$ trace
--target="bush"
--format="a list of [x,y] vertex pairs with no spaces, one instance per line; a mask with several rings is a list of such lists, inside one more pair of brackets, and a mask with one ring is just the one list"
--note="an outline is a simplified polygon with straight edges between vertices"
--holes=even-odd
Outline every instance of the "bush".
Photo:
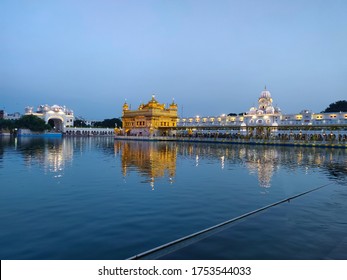
[[15,126],[18,128],[22,128],[29,129],[32,131],[41,132],[45,130],[50,130],[51,128],[51,126],[45,123],[45,121],[38,117],[33,115],[26,115],[24,116],[23,116],[15,122]]

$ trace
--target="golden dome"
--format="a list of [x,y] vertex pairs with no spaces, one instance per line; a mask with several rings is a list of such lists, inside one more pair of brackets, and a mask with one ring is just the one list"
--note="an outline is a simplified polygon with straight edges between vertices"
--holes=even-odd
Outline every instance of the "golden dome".
[[128,104],[127,103],[126,101],[123,105],[123,110],[128,110],[129,108]]
[[174,102],[174,98],[172,102],[169,106],[170,108],[171,109],[177,109],[177,104]]
[[143,108],[146,109],[161,109],[161,110],[165,109],[165,104],[161,104],[156,100],[154,95],[152,95],[152,98],[147,104],[143,105]]

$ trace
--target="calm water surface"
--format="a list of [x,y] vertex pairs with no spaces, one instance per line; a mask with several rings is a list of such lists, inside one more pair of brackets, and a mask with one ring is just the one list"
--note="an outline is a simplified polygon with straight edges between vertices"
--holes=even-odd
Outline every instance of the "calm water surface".
[[[343,149],[328,149],[206,144],[199,143],[129,142],[115,141],[111,138],[15,139],[2,137],[0,141],[0,259],[123,259],[269,204],[324,184],[332,184],[293,203],[272,209],[236,225],[228,231],[234,250],[224,250],[225,233],[213,241],[200,242],[175,257],[207,258],[246,259],[278,258],[293,259],[338,258],[347,259],[343,248],[347,249],[347,151]],[[313,245],[306,250],[297,250],[304,244],[309,244],[310,239]],[[331,247],[338,253],[333,255]]]

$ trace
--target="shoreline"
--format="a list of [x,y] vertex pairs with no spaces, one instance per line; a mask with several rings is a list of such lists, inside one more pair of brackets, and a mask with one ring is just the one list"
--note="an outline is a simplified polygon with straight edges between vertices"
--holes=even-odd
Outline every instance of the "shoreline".
[[250,140],[240,139],[207,138],[183,137],[175,137],[157,136],[153,137],[135,136],[115,136],[114,139],[117,140],[143,141],[162,141],[179,142],[202,143],[228,144],[235,144],[258,145],[281,146],[306,147],[334,148],[341,148],[347,149],[347,143],[340,143],[336,141],[333,142],[329,141],[310,141],[288,140],[258,140],[254,139]]

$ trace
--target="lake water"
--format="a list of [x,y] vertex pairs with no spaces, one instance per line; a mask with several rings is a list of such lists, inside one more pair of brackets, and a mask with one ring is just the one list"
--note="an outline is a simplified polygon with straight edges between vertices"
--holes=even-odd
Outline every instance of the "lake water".
[[15,139],[4,137],[0,139],[0,259],[124,259],[269,204],[325,184],[330,185],[283,205],[274,207],[262,213],[245,219],[223,233],[210,237],[166,258],[247,259],[347,259],[347,151],[343,149],[255,146],[245,145],[132,141],[115,141],[111,138],[73,138],[53,139],[23,138]]

